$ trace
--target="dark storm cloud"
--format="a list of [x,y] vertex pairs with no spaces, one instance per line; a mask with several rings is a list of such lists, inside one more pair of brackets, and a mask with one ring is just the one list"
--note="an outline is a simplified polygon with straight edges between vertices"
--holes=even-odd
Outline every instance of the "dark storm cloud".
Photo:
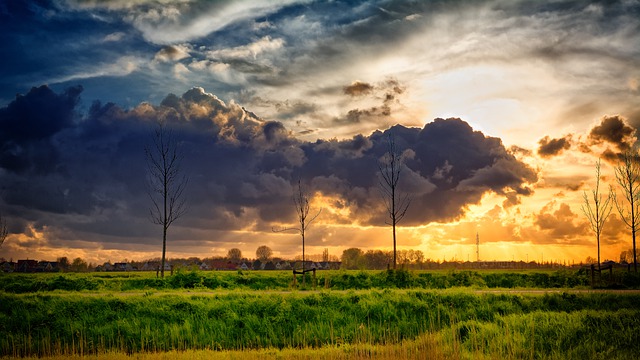
[[361,222],[367,224],[384,224],[384,210],[380,208],[380,199],[378,195],[378,161],[385,154],[388,135],[393,134],[399,151],[408,152],[403,189],[413,196],[411,208],[405,219],[407,225],[424,224],[433,221],[445,221],[461,217],[467,206],[478,202],[484,193],[491,191],[505,195],[512,192],[523,195],[530,195],[527,185],[537,181],[537,174],[530,168],[517,160],[504,147],[499,139],[486,136],[472,129],[465,121],[453,119],[437,119],[421,128],[408,128],[398,125],[383,132],[378,131],[366,138],[360,137],[342,141],[319,141],[302,145],[307,160],[299,171],[302,178],[315,179],[324,184],[322,191],[343,198],[354,210]]
[[599,144],[606,143],[614,146],[620,152],[628,150],[633,144],[636,131],[634,128],[627,124],[626,120],[622,117],[617,115],[612,116],[604,116],[599,124],[592,129],[588,135],[588,138],[592,144]]
[[571,146],[571,136],[564,137],[560,138],[555,138],[553,139],[548,136],[546,136],[539,140],[538,154],[543,157],[549,157],[554,156],[560,154],[564,150],[568,150]]
[[[405,220],[406,225],[424,224],[433,221],[446,221],[461,216],[468,205],[477,203],[485,192],[495,192],[511,199],[515,196],[531,194],[527,186],[537,180],[536,173],[511,155],[497,138],[487,137],[459,119],[438,119],[421,129],[399,126],[346,140],[321,140],[306,142],[295,139],[282,123],[264,120],[235,103],[227,103],[199,88],[191,89],[181,96],[169,95],[158,105],[144,103],[127,111],[114,104],[95,102],[81,119],[76,116],[77,101],[81,88],[74,88],[57,95],[45,86],[19,97],[5,108],[0,109],[2,132],[3,157],[14,153],[9,144],[30,144],[32,150],[55,152],[57,167],[38,171],[40,164],[26,156],[28,167],[36,176],[15,169],[11,162],[1,162],[0,176],[3,188],[2,198],[15,222],[44,224],[61,236],[78,233],[111,239],[131,236],[144,243],[156,229],[146,218],[149,204],[145,189],[145,165],[143,147],[149,142],[155,121],[165,121],[180,140],[180,148],[184,155],[183,167],[189,178],[188,198],[189,214],[180,222],[185,228],[206,230],[268,230],[273,222],[294,221],[294,210],[291,204],[291,185],[300,178],[314,190],[339,199],[339,204],[352,210],[353,218],[338,218],[337,222],[384,225],[384,217],[378,191],[378,161],[385,154],[388,135],[392,134],[406,159],[401,187],[415,199]],[[32,107],[23,106],[28,100]]]
[[57,151],[52,141],[52,137],[63,129],[73,126],[75,118],[75,108],[78,102],[82,87],[70,88],[60,95],[56,94],[45,85],[31,90],[25,95],[18,95],[10,105],[0,109],[0,167],[10,171],[20,173],[28,172],[39,174],[50,172],[57,164]]

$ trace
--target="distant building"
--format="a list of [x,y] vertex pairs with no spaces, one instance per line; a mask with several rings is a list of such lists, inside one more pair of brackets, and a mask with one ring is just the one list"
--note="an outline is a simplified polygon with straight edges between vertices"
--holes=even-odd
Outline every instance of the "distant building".
[[18,272],[27,273],[36,272],[36,269],[38,265],[38,261],[34,260],[30,260],[26,259],[28,260],[18,260],[16,268],[17,273]]
[[0,271],[4,272],[9,273],[16,271],[16,263],[11,261],[7,261],[9,262],[4,262],[0,263]]

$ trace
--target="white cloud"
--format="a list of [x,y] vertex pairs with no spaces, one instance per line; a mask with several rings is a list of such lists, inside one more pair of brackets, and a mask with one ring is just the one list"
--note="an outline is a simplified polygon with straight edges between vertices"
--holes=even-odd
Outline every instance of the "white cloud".
[[247,45],[226,49],[216,50],[207,52],[207,56],[214,59],[219,58],[251,58],[256,59],[257,56],[264,52],[276,50],[282,48],[285,43],[283,39],[272,39],[269,35]]
[[107,76],[126,76],[141,68],[141,66],[147,61],[133,56],[123,56],[113,63],[104,63],[92,65],[80,70],[81,71],[47,80],[48,83],[60,83],[69,81],[93,78]]
[[124,38],[125,34],[124,32],[116,32],[108,35],[103,38],[103,42],[116,42],[121,40]]
[[297,0],[280,0],[266,2],[246,1],[187,3],[182,3],[169,6],[164,6],[143,10],[137,8],[124,18],[138,29],[148,41],[158,44],[168,44],[187,41],[200,38],[236,22],[257,18],[275,12],[284,6],[298,2]]

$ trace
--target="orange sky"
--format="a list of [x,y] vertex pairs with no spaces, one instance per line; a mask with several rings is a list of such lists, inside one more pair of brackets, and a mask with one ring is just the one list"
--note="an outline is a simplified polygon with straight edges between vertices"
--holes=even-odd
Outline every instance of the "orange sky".
[[[269,245],[277,256],[291,258],[301,253],[300,237],[294,233],[273,233],[270,228],[294,222],[290,193],[296,177],[302,177],[315,192],[313,207],[323,211],[308,233],[306,253],[340,255],[345,248],[391,249],[391,235],[373,178],[382,133],[398,123],[406,128],[407,183],[416,198],[398,232],[399,249],[421,249],[430,260],[475,260],[475,236],[479,234],[481,260],[580,261],[597,256],[595,239],[582,212],[583,193],[595,187],[595,162],[602,157],[602,192],[615,185],[613,156],[635,144],[640,118],[640,48],[636,2],[547,1],[401,2],[377,0],[348,3],[295,1],[210,2],[200,1],[79,2],[70,0],[41,6],[15,2],[0,9],[0,31],[6,36],[0,50],[8,56],[0,74],[0,207],[11,232],[0,252],[5,259],[79,257],[95,263],[160,257],[160,230],[148,221],[143,149],[151,122],[162,118],[174,126],[188,155],[185,166],[190,176],[190,212],[171,227],[168,257],[222,256],[235,246],[251,259],[259,245]],[[631,248],[631,237],[614,210],[604,232],[600,258],[618,260],[621,251]],[[455,156],[469,143],[475,147],[479,160]],[[473,132],[454,120],[436,124],[435,119],[460,118]],[[430,142],[415,139],[423,134]]]

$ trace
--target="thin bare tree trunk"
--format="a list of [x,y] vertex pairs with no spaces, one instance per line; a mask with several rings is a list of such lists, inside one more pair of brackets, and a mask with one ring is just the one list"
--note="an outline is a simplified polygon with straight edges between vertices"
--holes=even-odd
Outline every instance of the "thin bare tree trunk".
[[391,222],[386,224],[392,225],[393,245],[393,269],[397,269],[397,244],[396,225],[404,217],[412,199],[407,195],[399,199],[399,195],[397,187],[399,182],[403,164],[403,155],[396,150],[395,142],[393,136],[389,134],[388,141],[388,149],[384,156],[379,163],[379,172],[381,179],[379,182],[381,193]]
[[184,192],[188,180],[183,174],[180,166],[182,158],[175,140],[172,135],[171,131],[167,130],[164,123],[159,122],[154,134],[152,145],[145,147],[148,171],[148,192],[153,205],[150,209],[150,214],[152,222],[163,227],[162,243],[161,276],[164,277],[166,258],[166,246],[168,229],[174,221],[183,216],[186,212]]
[[598,264],[598,269],[601,270],[600,249],[600,240],[604,225],[611,212],[613,205],[611,201],[614,195],[611,189],[606,199],[602,199],[602,194],[599,193],[601,160],[596,163],[596,185],[595,189],[591,191],[591,195],[593,203],[593,206],[586,191],[583,194],[584,203],[582,207],[582,210],[589,222],[591,228],[596,235],[597,242]]
[[294,189],[293,200],[296,210],[299,227],[295,228],[286,228],[278,229],[272,228],[272,232],[295,231],[300,233],[302,241],[302,261],[303,283],[303,287],[305,284],[305,265],[306,261],[305,254],[305,238],[306,230],[314,220],[318,217],[322,210],[321,208],[313,217],[309,218],[310,214],[310,202],[311,196],[304,191],[300,179],[298,182],[298,188],[296,192]]
[[636,241],[636,235],[640,221],[640,165],[637,152],[630,150],[620,156],[620,162],[615,168],[616,179],[623,192],[624,201],[628,206],[628,210],[625,205],[620,203],[614,193],[614,203],[622,220],[631,231],[633,252],[634,271],[637,272]]

